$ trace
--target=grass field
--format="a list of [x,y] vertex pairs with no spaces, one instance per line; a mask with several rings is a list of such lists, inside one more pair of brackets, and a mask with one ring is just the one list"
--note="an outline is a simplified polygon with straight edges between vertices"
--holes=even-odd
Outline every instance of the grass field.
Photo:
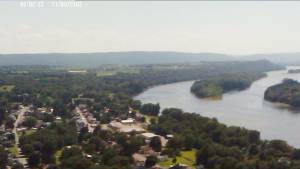
[[9,92],[13,89],[14,89],[15,86],[13,85],[4,85],[0,86],[0,92]]
[[99,77],[108,76],[112,76],[116,74],[118,72],[114,71],[99,71],[95,74]]
[[122,73],[133,74],[139,73],[139,71],[135,69],[123,69],[119,70],[109,70],[111,71],[107,70],[101,70],[97,71],[96,75],[99,77],[106,76],[112,76],[118,73]]
[[193,168],[195,168],[196,157],[195,159],[196,150],[193,150],[189,151],[182,151],[180,155],[176,157],[176,163],[173,163],[173,158],[169,158],[168,160],[160,162],[159,165],[163,167],[168,167],[175,164],[184,164],[189,166]]
[[56,164],[59,164],[59,159],[62,154],[63,149],[59,150],[55,153],[54,157],[55,155]]
[[23,132],[24,131],[20,132],[20,131],[17,132],[19,136],[25,135],[28,136],[34,133],[36,131],[32,129],[28,129],[26,130]]
[[15,154],[13,155],[18,156],[18,151],[16,145],[12,146],[14,147],[11,147],[8,149],[10,153]]
[[134,74],[135,74],[139,73],[139,70],[135,69],[125,69],[117,72],[123,73]]

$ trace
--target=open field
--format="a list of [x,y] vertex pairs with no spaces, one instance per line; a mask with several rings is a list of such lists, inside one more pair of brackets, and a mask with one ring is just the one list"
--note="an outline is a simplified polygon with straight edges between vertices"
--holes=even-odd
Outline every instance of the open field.
[[124,69],[108,70],[98,70],[96,74],[98,77],[107,76],[112,76],[118,73],[134,74],[138,73],[140,72],[136,69],[128,69],[126,68]]
[[116,74],[118,72],[114,71],[97,71],[96,75],[99,77],[106,76],[112,76]]
[[13,85],[4,85],[0,86],[0,92],[9,92],[13,89],[14,89],[15,86]]
[[61,149],[57,151],[54,156],[55,156],[56,164],[59,164],[60,161],[59,160],[60,156],[61,157],[63,149]]
[[181,156],[176,156],[176,163],[173,163],[173,158],[168,158],[168,160],[164,161],[159,163],[160,166],[165,167],[170,167],[171,165],[178,164],[184,164],[189,166],[193,168],[195,168],[195,164],[196,160],[195,158],[196,150],[192,150],[190,151],[182,151],[180,155]]
[[24,136],[22,135],[28,136],[34,133],[36,131],[32,129],[27,129],[27,130],[22,132],[20,131],[17,132],[19,136]]

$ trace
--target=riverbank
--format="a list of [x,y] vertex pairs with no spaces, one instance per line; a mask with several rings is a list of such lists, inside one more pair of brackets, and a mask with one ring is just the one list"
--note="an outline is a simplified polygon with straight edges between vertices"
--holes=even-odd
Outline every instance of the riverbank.
[[286,69],[285,70],[277,71],[268,72],[266,77],[254,82],[251,87],[243,91],[224,94],[222,100],[213,101],[196,98],[190,91],[190,87],[194,81],[189,81],[157,86],[147,90],[134,98],[140,100],[144,103],[160,103],[161,109],[172,107],[180,108],[187,112],[195,112],[207,117],[216,118],[221,122],[228,125],[245,127],[249,129],[254,129],[260,131],[263,139],[280,139],[285,140],[290,144],[296,147],[300,148],[300,137],[298,133],[300,126],[299,122],[300,120],[300,112],[296,110],[291,110],[288,108],[278,108],[279,105],[264,101],[263,97],[265,89],[272,85],[279,83],[285,78],[290,78],[300,80],[300,77],[295,74],[288,74]]

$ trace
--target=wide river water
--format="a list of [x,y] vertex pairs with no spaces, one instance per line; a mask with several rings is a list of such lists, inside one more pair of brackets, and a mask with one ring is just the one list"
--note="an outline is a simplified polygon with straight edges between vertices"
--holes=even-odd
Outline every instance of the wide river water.
[[[190,88],[194,81],[181,82],[157,86],[147,90],[134,98],[140,100],[144,103],[159,103],[162,109],[172,107],[180,108],[187,112],[195,112],[208,117],[214,117],[224,124],[244,127],[250,129],[255,129],[261,132],[261,137],[264,139],[281,139],[286,141],[291,145],[300,148],[300,110],[290,110],[292,109],[282,107],[282,105],[274,104],[263,100],[264,91],[270,86],[281,82],[284,78],[291,78],[300,81],[300,74],[288,74],[286,70],[267,72],[268,76],[255,82],[246,90],[239,92],[234,92],[223,95],[222,100],[208,100],[196,98],[190,91]],[[294,67],[290,67],[287,69],[294,69]]]

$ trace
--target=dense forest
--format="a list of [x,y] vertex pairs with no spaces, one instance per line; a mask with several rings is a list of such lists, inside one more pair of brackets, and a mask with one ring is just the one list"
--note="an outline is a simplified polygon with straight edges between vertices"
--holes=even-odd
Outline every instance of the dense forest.
[[282,83],[269,87],[265,92],[264,96],[265,100],[273,102],[275,102],[287,104],[294,107],[300,107],[300,83],[294,80],[290,79],[284,79],[282,82]]
[[242,73],[229,74],[219,75],[215,77],[212,77],[198,81],[195,81],[191,87],[191,92],[200,98],[221,98],[224,93],[232,91],[238,91],[243,90],[249,87],[252,83],[254,81],[265,76],[265,74],[261,72],[262,73],[246,73],[240,74]]
[[[27,130],[19,132],[20,136],[19,145],[23,154],[27,158],[27,163],[30,168],[65,169],[110,169],[135,168],[139,166],[133,157],[134,154],[139,153],[145,148],[149,147],[154,151],[153,155],[147,155],[145,163],[142,167],[150,168],[159,162],[158,156],[167,156],[167,159],[173,158],[186,150],[196,151],[195,157],[197,160],[191,166],[203,166],[207,168],[225,169],[232,168],[258,169],[271,168],[280,169],[284,167],[294,168],[298,166],[299,152],[281,141],[264,142],[259,139],[259,132],[233,127],[227,127],[216,120],[203,117],[194,114],[184,113],[180,110],[174,109],[165,110],[159,117],[160,108],[159,104],[144,104],[131,98],[151,86],[187,80],[204,79],[240,72],[249,73],[257,73],[282,68],[267,61],[255,61],[251,62],[209,62],[196,64],[148,65],[133,67],[138,71],[134,73],[119,72],[109,76],[98,76],[95,69],[89,70],[85,73],[71,73],[61,68],[45,66],[7,67],[1,67],[0,84],[0,124],[9,132],[14,128],[15,116],[20,104],[29,107],[30,111],[26,112],[27,116],[22,124]],[[108,127],[112,122],[118,123],[130,119],[135,119],[143,129],[158,135],[149,141],[136,132],[123,133]],[[84,104],[83,110],[93,116],[99,124],[93,131],[89,131],[88,126],[78,129],[76,110]],[[22,168],[22,166],[10,162],[17,154],[11,145],[3,144],[0,148],[1,169],[8,165],[12,165],[14,169]],[[166,146],[162,148],[162,143],[157,136],[169,139]],[[281,157],[288,160],[289,164],[282,162]],[[41,114],[41,108],[45,108],[45,112]],[[236,166],[237,161],[241,162]]]

